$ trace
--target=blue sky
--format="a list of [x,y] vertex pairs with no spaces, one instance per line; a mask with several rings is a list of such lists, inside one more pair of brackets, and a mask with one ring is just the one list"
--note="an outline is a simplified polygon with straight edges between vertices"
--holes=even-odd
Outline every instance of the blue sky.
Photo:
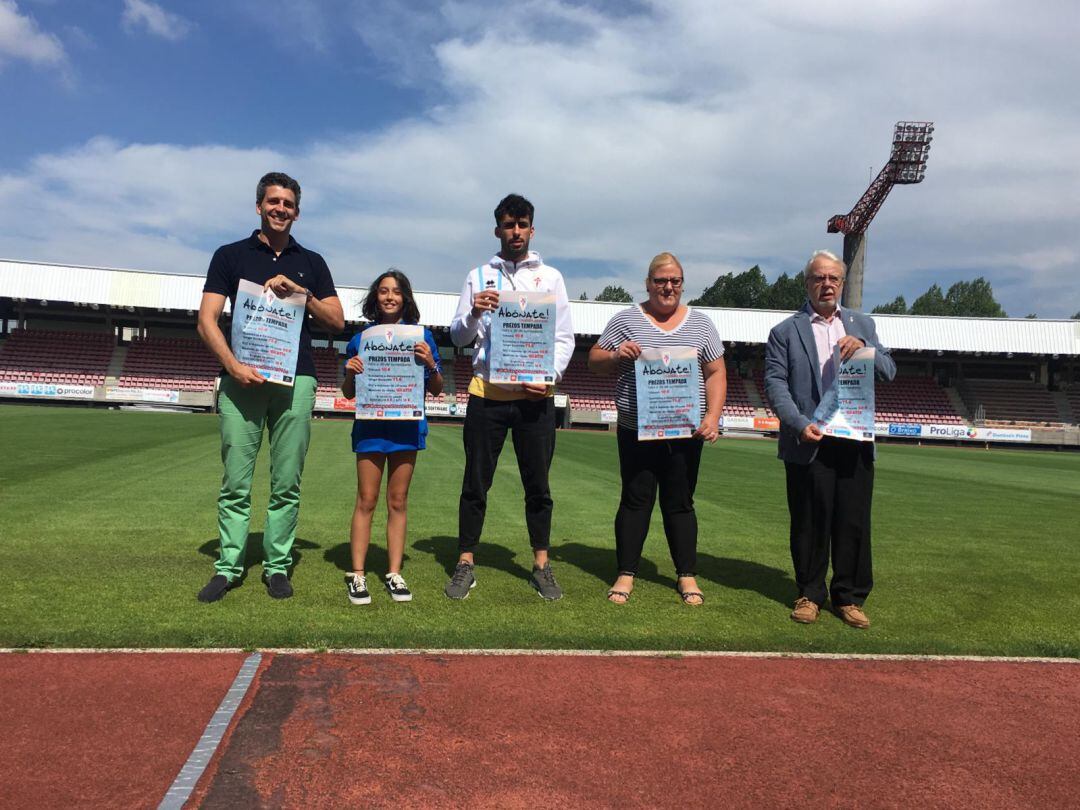
[[1080,9],[1072,2],[871,2],[751,0],[733,6],[702,0],[628,4],[551,0],[376,3],[363,0],[179,2],[175,0],[0,0],[0,93],[6,116],[0,139],[0,188],[9,207],[0,236],[0,257],[202,274],[213,248],[256,227],[252,188],[264,170],[287,170],[305,187],[296,237],[326,256],[339,283],[361,285],[391,263],[404,269],[419,289],[457,291],[466,271],[495,250],[490,211],[505,192],[523,192],[538,205],[536,249],[564,271],[572,297],[617,282],[638,295],[650,256],[671,249],[685,264],[691,295],[724,273],[760,264],[768,277],[795,272],[817,247],[841,251],[841,237],[824,233],[827,218],[849,210],[886,158],[895,120],[935,120],[937,127],[925,183],[895,189],[869,230],[866,308],[904,293],[909,302],[929,285],[986,276],[1010,316],[1067,317],[1080,309],[1080,98],[1072,85],[1080,72]]

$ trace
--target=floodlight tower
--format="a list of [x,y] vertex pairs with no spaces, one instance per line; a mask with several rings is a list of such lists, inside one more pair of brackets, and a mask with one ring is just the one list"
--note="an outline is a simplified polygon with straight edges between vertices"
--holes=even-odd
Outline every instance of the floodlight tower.
[[894,185],[920,183],[924,178],[934,126],[932,122],[916,122],[900,121],[895,126],[891,155],[887,163],[847,215],[835,215],[827,221],[827,233],[844,233],[843,259],[848,268],[842,299],[842,306],[861,310],[865,252],[865,235],[868,227]]

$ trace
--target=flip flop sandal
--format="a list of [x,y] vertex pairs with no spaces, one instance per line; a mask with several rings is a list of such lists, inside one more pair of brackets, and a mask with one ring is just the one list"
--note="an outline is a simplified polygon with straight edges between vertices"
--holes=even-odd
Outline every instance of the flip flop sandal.
[[[615,604],[625,604],[631,599],[631,594],[632,593],[613,589],[607,591],[607,600]],[[620,602],[612,599],[613,596],[622,597],[622,601]]]
[[[704,601],[704,595],[699,591],[679,591],[680,598],[684,604],[695,607],[703,605]],[[690,599],[697,596],[702,601],[696,602],[691,602]]]

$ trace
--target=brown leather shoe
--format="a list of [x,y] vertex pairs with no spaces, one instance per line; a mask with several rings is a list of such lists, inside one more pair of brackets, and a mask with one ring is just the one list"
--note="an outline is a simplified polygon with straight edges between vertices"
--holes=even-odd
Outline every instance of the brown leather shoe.
[[794,604],[794,609],[789,617],[795,622],[808,624],[816,621],[819,615],[820,609],[818,605],[805,597],[800,597]]
[[837,609],[837,614],[845,624],[858,629],[867,629],[870,625],[870,621],[861,607],[853,604],[839,606]]

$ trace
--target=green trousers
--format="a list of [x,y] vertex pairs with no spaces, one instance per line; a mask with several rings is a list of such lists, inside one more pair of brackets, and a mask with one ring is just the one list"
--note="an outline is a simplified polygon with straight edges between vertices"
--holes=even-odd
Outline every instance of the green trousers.
[[301,477],[310,437],[310,421],[315,399],[316,379],[310,376],[297,376],[293,388],[268,382],[245,388],[228,375],[222,379],[218,401],[221,433],[221,453],[224,471],[218,502],[218,521],[220,541],[220,557],[215,566],[216,572],[234,581],[243,574],[250,519],[251,485],[264,428],[268,429],[270,450],[270,494],[263,537],[263,567],[266,575],[288,572],[299,510]]

